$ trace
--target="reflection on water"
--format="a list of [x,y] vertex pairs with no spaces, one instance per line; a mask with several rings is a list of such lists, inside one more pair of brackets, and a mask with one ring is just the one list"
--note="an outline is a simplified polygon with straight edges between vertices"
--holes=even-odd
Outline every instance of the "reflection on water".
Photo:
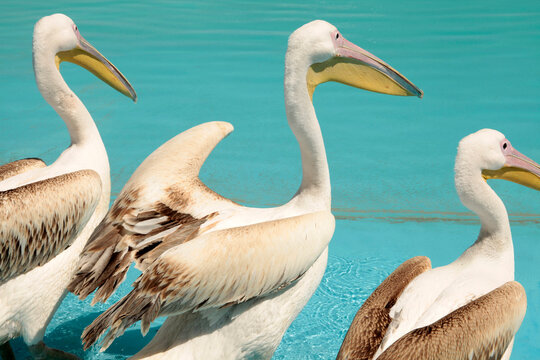
[[[450,222],[464,224],[471,224],[480,225],[479,217],[470,212],[449,212],[427,211],[405,210],[366,210],[352,209],[334,208],[332,211],[337,219],[344,220],[375,220],[393,223],[414,222]],[[508,213],[511,226],[526,225],[536,225],[540,224],[540,214]]]

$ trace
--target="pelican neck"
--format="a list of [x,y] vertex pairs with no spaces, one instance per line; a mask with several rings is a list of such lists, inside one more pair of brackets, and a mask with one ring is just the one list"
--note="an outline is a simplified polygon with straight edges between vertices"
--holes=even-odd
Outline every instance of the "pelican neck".
[[498,256],[509,249],[513,249],[510,226],[506,209],[502,201],[482,177],[481,170],[471,170],[470,167],[462,166],[456,160],[456,170],[455,181],[458,194],[463,204],[472,211],[479,217],[481,224],[480,232],[476,241],[471,248],[474,248],[491,256]]
[[98,130],[91,116],[86,108],[79,98],[74,94],[65,82],[56,65],[54,51],[46,47],[37,46],[34,41],[33,54],[33,64],[36,81],[39,90],[43,97],[64,121],[68,129],[71,139],[72,145],[81,145],[102,143]]
[[100,175],[102,183],[102,201],[106,208],[109,201],[110,185],[110,172],[108,158],[105,147],[98,130],[89,112],[81,101],[66,84],[55,63],[55,51],[47,44],[34,38],[33,51],[33,64],[36,81],[39,90],[43,97],[65,122],[71,139],[71,144],[56,160],[49,168],[48,176],[55,176],[67,172],[85,169],[92,169]]
[[286,55],[284,87],[286,113],[289,125],[299,144],[301,155],[303,175],[301,184],[295,197],[299,199],[309,199],[310,202],[314,202],[329,210],[331,199],[330,177],[322,134],[308,90],[306,77],[310,64],[305,57],[297,51],[288,51]]

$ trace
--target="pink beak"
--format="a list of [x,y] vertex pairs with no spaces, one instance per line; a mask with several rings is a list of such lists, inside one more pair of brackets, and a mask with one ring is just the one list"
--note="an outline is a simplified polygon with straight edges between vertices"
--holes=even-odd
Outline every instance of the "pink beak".
[[501,143],[501,148],[505,156],[506,162],[505,166],[514,167],[526,170],[540,177],[540,165],[535,162],[531,159],[521,153],[514,148],[506,138]]
[[360,61],[384,74],[393,80],[410,93],[422,98],[424,93],[396,70],[379,58],[367,51],[347,40],[340,34],[338,30],[336,30],[331,34],[336,53],[336,56],[350,58]]

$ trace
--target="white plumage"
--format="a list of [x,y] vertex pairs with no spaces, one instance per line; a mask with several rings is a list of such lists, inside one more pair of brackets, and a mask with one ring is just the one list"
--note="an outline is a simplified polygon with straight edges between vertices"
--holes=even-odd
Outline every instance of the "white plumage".
[[[522,286],[514,281],[514,260],[513,247],[508,216],[503,203],[485,181],[490,178],[507,179],[540,190],[540,166],[514,149],[504,135],[495,130],[485,129],[465,137],[459,144],[455,167],[455,183],[457,192],[463,204],[480,217],[481,227],[477,240],[457,259],[448,265],[432,269],[428,259],[419,257],[410,260],[401,266],[376,290],[359,311],[344,341],[338,359],[344,359],[349,354],[361,351],[370,359],[412,358],[417,359],[449,359],[464,358],[485,359],[489,358],[506,359],[510,357],[514,335],[517,331],[525,314],[526,306],[526,297]],[[361,319],[368,311],[373,311],[373,319],[362,323]],[[369,347],[363,345],[357,334],[372,341]]]
[[109,203],[110,189],[109,166],[106,151],[97,129],[90,115],[82,103],[68,87],[59,72],[58,66],[61,61],[71,61],[94,71],[113,87],[136,100],[135,93],[127,81],[116,68],[84,40],[73,21],[63,14],[55,14],[41,19],[35,26],[33,44],[34,68],[37,85],[42,95],[66,123],[73,143],[48,167],[38,159],[23,160],[1,166],[0,199],[0,256],[0,343],[5,349],[8,340],[21,335],[33,354],[38,357],[71,358],[75,357],[57,350],[47,348],[42,341],[47,325],[66,293],[66,288],[76,267],[79,255],[92,232],[106,213]]
[[288,327],[312,295],[324,274],[327,258],[327,247],[334,229],[334,219],[330,211],[330,180],[323,140],[311,100],[314,87],[325,81],[339,81],[351,85],[389,94],[421,96],[421,91],[381,60],[345,40],[333,26],[323,21],[315,21],[301,27],[290,36],[285,65],[285,102],[289,124],[299,143],[302,157],[303,179],[299,190],[288,203],[276,208],[250,208],[239,205],[211,191],[198,178],[199,169],[213,147],[233,129],[228,123],[206,123],[188,130],[162,145],[142,163],[125,186],[109,213],[92,237],[81,259],[78,272],[69,289],[84,298],[98,288],[93,301],[106,300],[124,278],[130,263],[134,262],[143,273],[135,283],[133,290],[94,321],[83,333],[83,340],[89,347],[110,327],[103,343],[104,349],[130,325],[141,319],[143,334],[157,316],[169,316],[152,341],[134,359],[235,359],[270,358]]

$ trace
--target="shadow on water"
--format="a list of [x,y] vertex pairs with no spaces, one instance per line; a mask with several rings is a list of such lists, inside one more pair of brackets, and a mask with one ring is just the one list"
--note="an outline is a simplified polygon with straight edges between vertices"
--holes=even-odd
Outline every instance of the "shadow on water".
[[135,354],[139,351],[154,337],[158,330],[160,326],[155,326],[150,329],[146,336],[143,337],[141,333],[139,323],[137,323],[132,329],[127,331],[120,337],[116,339],[106,351],[107,354],[116,355],[131,356]]
[[[82,358],[87,358],[90,353],[99,353],[99,347],[95,346],[84,353],[80,337],[84,329],[102,312],[92,312],[78,318],[58,324],[52,331],[48,332],[44,339],[47,346],[55,348],[72,353]],[[144,338],[141,333],[138,322],[132,329],[125,332],[125,334],[115,340],[111,346],[107,349],[106,354],[115,358],[119,355],[123,359],[133,355],[143,348],[154,336],[161,325],[157,326],[153,326]],[[10,342],[14,352],[17,354],[17,359],[32,359],[27,347],[22,338],[17,338]]]
[[[98,312],[92,312],[72,320],[61,323],[57,326],[52,331],[48,331],[44,339],[45,344],[50,347],[59,349],[76,355],[82,358],[84,357],[84,353],[81,342],[80,337],[84,328],[94,320],[100,313]],[[20,337],[11,341],[11,344],[14,351],[19,356],[16,358],[27,359],[32,359],[27,347],[22,338]]]

